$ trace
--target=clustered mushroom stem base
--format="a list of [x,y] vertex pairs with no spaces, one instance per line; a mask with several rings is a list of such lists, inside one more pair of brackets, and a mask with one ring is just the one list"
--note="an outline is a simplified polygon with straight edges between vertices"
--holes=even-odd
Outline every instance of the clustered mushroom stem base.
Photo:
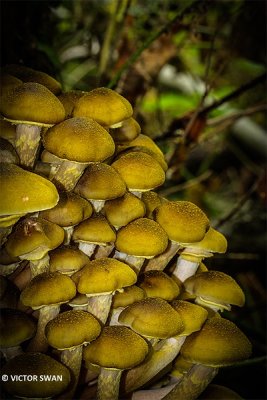
[[76,184],[83,172],[87,165],[87,164],[83,163],[79,163],[63,160],[63,161],[58,167],[53,177],[52,182],[58,187],[63,190],[69,191],[73,190]]
[[54,305],[52,306],[45,306],[41,308],[40,307],[36,334],[32,340],[31,341],[27,349],[28,352],[46,352],[48,348],[48,343],[45,336],[45,328],[48,322],[57,316],[60,310],[60,306],[58,305]]
[[89,297],[88,299],[88,303],[87,310],[89,312],[104,324],[106,323],[110,310],[113,296],[111,292],[110,294],[101,295],[97,295],[93,297]]
[[32,168],[34,165],[39,146],[40,140],[41,131],[42,127],[36,125],[24,124],[18,124],[16,128],[16,132],[15,145],[16,150],[20,159],[20,163],[22,166]]
[[177,260],[176,266],[174,270],[172,275],[178,279],[182,282],[183,282],[188,278],[194,275],[195,275],[196,272],[199,266],[199,262],[195,262],[186,260],[180,256],[179,256]]
[[77,346],[76,348],[63,350],[61,353],[61,362],[69,368],[72,373],[72,379],[71,383],[70,388],[65,395],[65,399],[70,398],[68,399],[73,399],[73,396],[75,392],[78,382],[80,373],[82,358],[82,354],[83,346]]
[[97,393],[97,400],[117,400],[119,397],[119,392],[120,382],[122,371],[123,370],[101,368],[101,370],[98,378]]
[[185,340],[186,336],[181,336],[181,337],[165,339],[160,342],[156,345],[154,349],[151,357],[138,366],[128,371],[127,372],[125,378],[125,393],[131,392],[142,386],[150,380],[170,363],[171,363],[178,354]]
[[206,366],[199,364],[194,364],[190,369],[177,384],[162,400],[175,400],[179,399],[188,400],[196,400],[199,396],[214,378],[218,372],[218,368]]
[[170,262],[177,252],[181,246],[177,243],[172,241],[170,241],[168,246],[166,250],[161,254],[149,260],[145,267],[145,271],[154,270],[158,270],[163,271],[168,264]]

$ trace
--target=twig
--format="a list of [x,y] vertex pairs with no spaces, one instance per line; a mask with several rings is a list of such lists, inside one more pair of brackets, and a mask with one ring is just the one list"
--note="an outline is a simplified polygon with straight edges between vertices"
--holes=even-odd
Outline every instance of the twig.
[[211,176],[213,172],[209,170],[208,170],[199,176],[181,184],[167,188],[158,192],[160,195],[165,197],[166,196],[170,195],[179,191],[181,191],[193,186],[211,177]]
[[227,214],[215,224],[214,228],[217,229],[219,228],[232,218],[235,214],[239,212],[243,205],[247,202],[250,197],[257,189],[260,181],[261,181],[262,177],[262,175],[260,175],[260,176],[249,189],[240,199],[228,214]]
[[224,116],[220,117],[216,117],[208,120],[207,122],[207,126],[214,126],[224,124],[226,124],[226,127],[234,122],[238,119],[243,117],[248,116],[261,111],[267,110],[267,103],[262,103],[264,104],[260,104],[250,107],[247,108],[247,109],[234,112],[229,115]]
[[122,66],[114,77],[108,85],[109,88],[113,88],[116,86],[122,75],[129,67],[135,63],[144,50],[148,48],[154,41],[164,33],[171,29],[173,25],[184,18],[184,16],[188,14],[198,10],[201,6],[206,5],[210,3],[210,1],[200,0],[195,0],[188,6],[184,7],[184,9],[177,14],[165,25],[159,30],[151,34],[148,38],[139,49],[136,50]]

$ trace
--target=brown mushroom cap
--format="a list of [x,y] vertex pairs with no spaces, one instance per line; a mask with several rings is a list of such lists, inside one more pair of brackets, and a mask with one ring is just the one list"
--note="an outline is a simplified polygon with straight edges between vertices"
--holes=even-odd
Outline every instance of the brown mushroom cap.
[[26,213],[38,211],[54,207],[58,203],[59,197],[56,187],[48,180],[38,175],[23,169],[15,165],[0,163],[0,182],[1,190],[4,195],[0,196],[0,215],[26,214]]
[[168,243],[168,238],[165,232],[158,223],[150,219],[146,218],[140,218],[131,222],[127,225],[123,227],[118,231],[116,240],[115,245],[116,249],[124,253],[131,255],[143,257],[147,258],[155,256],[162,253],[167,247]]
[[115,143],[127,143],[132,140],[136,138],[140,133],[141,132],[141,128],[139,124],[134,118],[130,117],[122,122],[122,124],[119,128],[110,129],[110,133],[114,139]]
[[151,190],[163,184],[165,180],[165,175],[164,171],[160,165],[151,155],[141,152],[129,152],[129,153],[122,155],[116,160],[112,164],[112,165],[122,177],[126,184],[128,189],[132,191],[144,191]]
[[243,292],[241,288],[234,279],[230,276],[220,271],[208,271],[199,273],[194,276],[188,278],[184,283],[185,290],[190,293],[203,299],[203,306],[206,300],[207,305],[210,303],[216,305],[221,306],[228,309],[230,304],[236,305],[242,307],[245,302],[245,297]]
[[7,93],[0,105],[0,110],[3,116],[14,123],[21,123],[33,125],[51,126],[64,120],[65,116],[65,111],[63,106],[56,96],[44,86],[38,83],[32,82],[28,82],[15,87],[15,88]]
[[94,260],[88,263],[79,273],[79,278],[77,286],[77,289],[79,293],[90,295],[105,293],[112,293],[127,286],[130,286],[136,283],[137,278],[135,272],[126,264],[122,262],[115,259],[109,258],[99,258],[101,259]]
[[180,292],[180,288],[172,278],[162,271],[155,270],[151,270],[139,275],[138,282],[138,286],[142,288],[145,292],[147,297],[159,297],[167,301],[173,300],[178,296]]
[[61,350],[68,349],[88,343],[97,338],[101,332],[101,328],[100,324],[94,316],[87,311],[79,310],[70,310],[59,314],[52,320],[47,323],[45,330],[46,337],[49,344],[53,347]]
[[[9,376],[14,375],[21,375],[22,373],[27,376],[37,376],[37,380],[28,380],[26,379],[22,381],[18,380],[13,381],[9,378],[7,382],[2,382],[4,390],[16,397],[27,398],[41,398],[39,399],[50,398],[56,396],[63,392],[69,384],[71,379],[69,369],[48,355],[40,353],[24,353],[13,358],[6,363],[1,372]],[[40,377],[46,375],[50,375],[60,376],[60,379],[48,381]]]
[[181,243],[190,243],[202,240],[209,228],[209,220],[203,211],[193,203],[186,201],[170,201],[164,203],[155,209],[155,219],[163,228],[167,232],[169,239]]
[[43,273],[38,275],[31,280],[21,293],[20,299],[23,304],[32,308],[37,309],[46,305],[51,305],[64,303],[68,301],[74,297],[76,293],[76,287],[74,283],[71,278],[58,272],[54,272],[52,273]]
[[75,193],[71,192],[59,192],[59,200],[56,206],[47,210],[40,212],[39,216],[54,223],[58,224],[59,226],[66,227],[73,226],[79,223],[83,220],[90,217],[93,211],[91,204],[87,200]]
[[36,324],[34,320],[31,316],[26,313],[22,311],[9,308],[0,308],[0,322],[1,326],[0,335],[0,347],[5,348],[17,346],[23,342],[33,337],[36,331]]
[[62,159],[82,163],[99,162],[103,161],[113,155],[115,148],[115,146],[112,138],[107,131],[94,120],[84,117],[75,117],[66,120],[58,124],[47,130],[43,136],[43,143],[46,150]]
[[144,204],[139,198],[132,194],[127,191],[123,196],[115,199],[106,201],[103,210],[105,215],[108,220],[114,227],[118,228],[126,225],[132,221],[138,218],[144,217],[146,209]]
[[92,90],[82,97],[76,104],[74,108],[73,115],[77,117],[86,117],[91,118],[97,122],[101,125],[106,126],[111,126],[117,124],[122,121],[131,117],[133,112],[131,104],[122,96],[118,93],[113,90],[104,87],[100,87]]
[[232,322],[223,318],[211,318],[206,320],[201,330],[193,333],[187,337],[181,349],[181,355],[187,360],[191,362],[216,367],[231,365],[248,358],[251,354],[251,343],[242,331]]
[[89,200],[106,200],[113,199],[118,197],[123,196],[126,190],[126,185],[119,173],[111,166],[107,164],[103,163],[95,163],[89,165],[86,169],[82,176],[79,180],[75,188],[75,192],[81,196]]
[[165,339],[179,334],[184,330],[184,326],[179,314],[164,300],[159,298],[146,298],[130,305],[121,312],[118,320],[122,324],[129,327],[140,334],[147,337]]
[[129,369],[141,363],[145,358],[148,353],[148,345],[142,337],[125,326],[106,326],[99,337],[94,341],[84,348],[83,358],[87,361],[105,368],[120,369]]

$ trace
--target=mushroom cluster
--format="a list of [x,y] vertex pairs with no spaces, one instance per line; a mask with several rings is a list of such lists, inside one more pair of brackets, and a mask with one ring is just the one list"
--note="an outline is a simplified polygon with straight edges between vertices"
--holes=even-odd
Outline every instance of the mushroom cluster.
[[[172,201],[158,195],[156,189],[164,183],[167,165],[161,150],[152,139],[141,133],[141,127],[134,118],[131,104],[116,91],[102,87],[86,92],[79,91],[63,92],[60,83],[45,73],[20,65],[6,65],[1,79],[0,224],[0,279],[1,321],[0,340],[3,374],[13,376],[20,374],[35,377],[18,381],[2,380],[3,390],[10,396],[25,398],[39,398],[115,400],[126,398],[181,399],[185,400],[198,398],[222,366],[234,364],[248,358],[251,353],[251,343],[237,326],[220,315],[221,311],[244,305],[244,293],[236,281],[223,272],[208,270],[203,263],[204,259],[227,250],[227,239],[212,227],[206,214],[196,205],[188,201]],[[43,376],[62,377],[61,381],[48,382]]]

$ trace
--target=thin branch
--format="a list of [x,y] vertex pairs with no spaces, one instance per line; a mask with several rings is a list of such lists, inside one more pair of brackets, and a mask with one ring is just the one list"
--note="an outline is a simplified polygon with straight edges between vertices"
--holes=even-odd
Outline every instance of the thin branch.
[[124,63],[112,80],[110,82],[108,86],[110,88],[114,88],[117,84],[121,77],[123,73],[133,65],[137,60],[145,49],[146,49],[159,37],[164,33],[168,32],[172,27],[176,23],[182,20],[184,16],[193,12],[200,10],[203,5],[210,4],[212,2],[205,0],[194,0],[189,6],[185,6],[183,10],[178,13],[178,14],[159,30],[151,34],[148,39],[144,41],[143,45],[138,49],[131,55],[126,63]]
[[240,110],[232,113],[231,114],[220,117],[216,117],[208,120],[207,122],[207,126],[215,126],[223,124],[226,124],[226,127],[230,125],[240,118],[251,115],[258,112],[267,110],[267,105],[266,103],[262,103],[248,108],[244,110]]
[[218,229],[227,222],[236,214],[238,213],[243,206],[249,199],[253,193],[257,190],[259,184],[262,178],[262,175],[260,175],[260,176],[249,189],[240,199],[235,205],[230,212],[223,217],[223,218],[218,221],[214,228],[217,229]]
[[187,189],[208,179],[210,178],[213,172],[209,170],[208,170],[199,176],[195,178],[190,179],[190,180],[175,186],[172,186],[168,188],[162,190],[158,192],[161,196],[167,196],[177,192],[180,191]]

